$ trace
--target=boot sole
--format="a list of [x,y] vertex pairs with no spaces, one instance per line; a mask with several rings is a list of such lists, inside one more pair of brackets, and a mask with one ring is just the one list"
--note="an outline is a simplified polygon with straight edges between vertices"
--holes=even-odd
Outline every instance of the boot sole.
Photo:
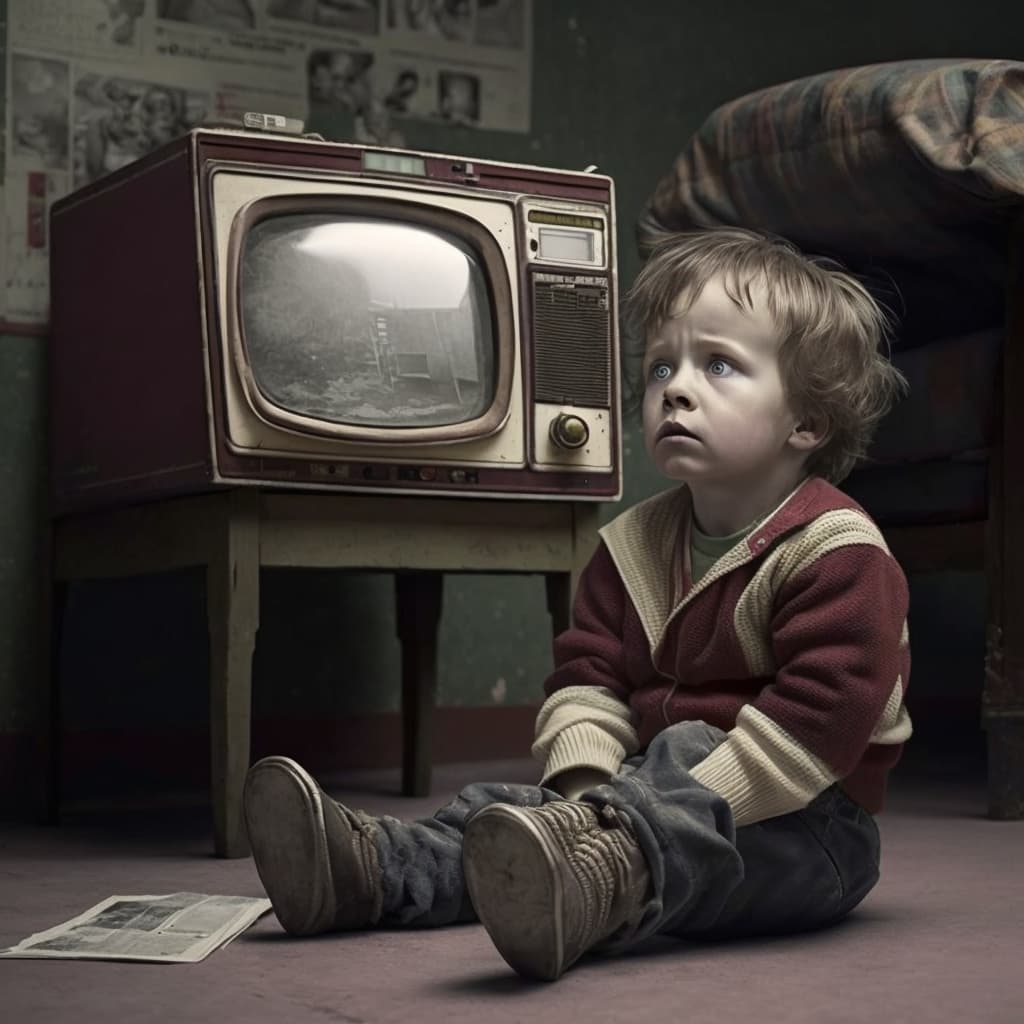
[[269,756],[250,768],[244,787],[244,814],[256,868],[277,917],[284,929],[294,935],[309,935],[324,931],[330,927],[336,902],[329,858],[320,790],[314,780],[293,759]]
[[546,833],[518,808],[506,805],[495,805],[482,809],[466,825],[463,848],[464,877],[476,913],[498,951],[513,970],[525,977],[549,981],[557,979],[564,971],[563,899],[564,889],[557,866],[559,853]]

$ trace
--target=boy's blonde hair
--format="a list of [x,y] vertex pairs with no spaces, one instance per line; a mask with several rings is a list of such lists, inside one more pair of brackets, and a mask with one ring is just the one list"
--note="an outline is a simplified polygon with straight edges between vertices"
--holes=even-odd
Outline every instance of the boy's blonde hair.
[[806,256],[788,241],[738,227],[671,234],[658,241],[625,299],[625,355],[636,365],[651,333],[659,329],[672,312],[688,309],[710,279],[723,274],[726,293],[741,306],[752,308],[751,285],[764,285],[769,313],[780,331],[779,365],[786,396],[798,418],[823,431],[827,440],[808,457],[807,470],[834,483],[841,481],[865,455],[877,423],[906,388],[906,381],[881,350],[889,342],[890,320],[866,289],[835,261]]

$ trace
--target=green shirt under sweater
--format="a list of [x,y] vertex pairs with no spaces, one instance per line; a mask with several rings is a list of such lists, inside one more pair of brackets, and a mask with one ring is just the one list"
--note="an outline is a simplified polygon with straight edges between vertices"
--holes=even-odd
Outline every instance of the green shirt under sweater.
[[756,528],[761,521],[759,518],[734,534],[720,537],[707,535],[698,529],[695,520],[691,522],[690,557],[691,563],[691,583],[696,584],[719,558],[730,550]]

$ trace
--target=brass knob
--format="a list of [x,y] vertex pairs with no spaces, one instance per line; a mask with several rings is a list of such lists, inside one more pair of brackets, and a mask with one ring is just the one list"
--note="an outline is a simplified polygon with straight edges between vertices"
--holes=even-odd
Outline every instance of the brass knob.
[[589,438],[589,428],[586,422],[580,417],[573,414],[561,413],[550,422],[549,435],[553,444],[564,449],[577,449],[586,444]]

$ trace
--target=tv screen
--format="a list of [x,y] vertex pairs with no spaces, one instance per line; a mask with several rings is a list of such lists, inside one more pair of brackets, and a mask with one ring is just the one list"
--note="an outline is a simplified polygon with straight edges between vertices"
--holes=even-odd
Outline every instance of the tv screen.
[[497,352],[486,271],[471,245],[456,235],[437,227],[372,216],[331,213],[287,213],[264,218],[252,224],[243,241],[239,295],[241,335],[253,382],[267,401],[288,413],[336,424],[363,427],[441,427],[477,419],[491,407],[495,398]]

